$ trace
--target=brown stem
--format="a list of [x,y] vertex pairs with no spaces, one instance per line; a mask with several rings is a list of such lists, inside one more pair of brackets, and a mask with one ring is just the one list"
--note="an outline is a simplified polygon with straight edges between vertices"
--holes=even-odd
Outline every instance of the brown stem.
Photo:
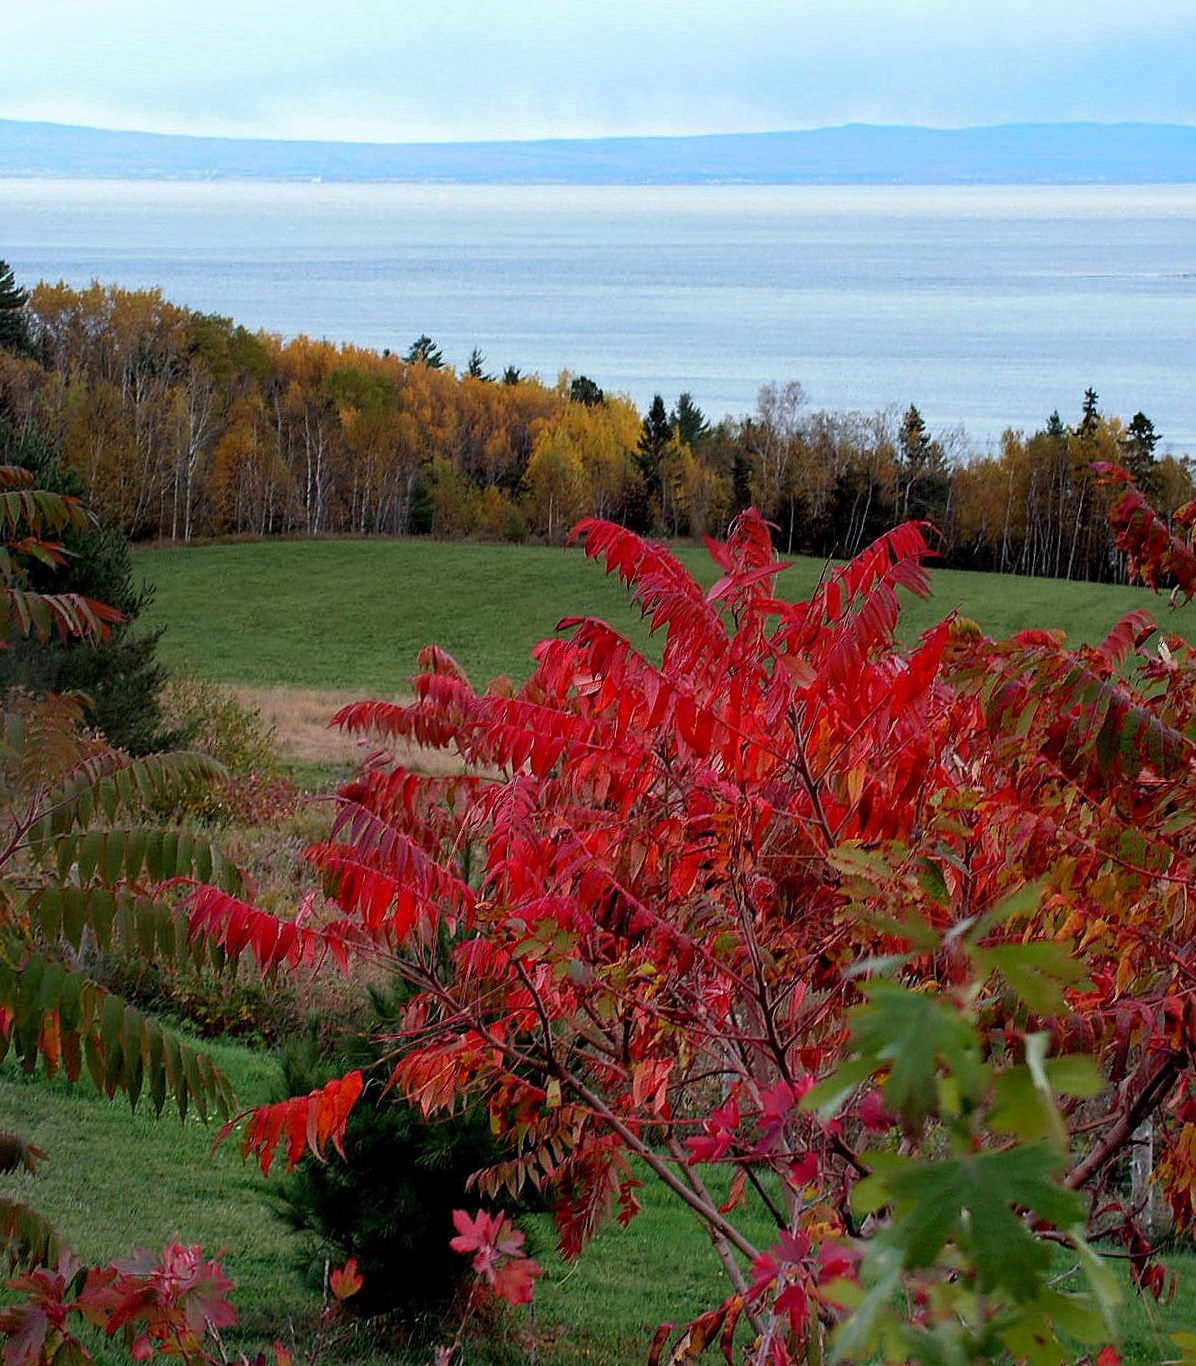
[[616,1133],[633,1152],[645,1162],[656,1176],[698,1214],[711,1230],[720,1232],[732,1246],[751,1261],[758,1255],[758,1249],[723,1216],[709,1196],[702,1197],[676,1175],[669,1165],[648,1144],[644,1143],[604,1101],[578,1078],[571,1075],[561,1075],[560,1080]]
[[[710,1238],[730,1283],[735,1291],[744,1298],[746,1305],[748,1300],[748,1287],[746,1279],[733,1253],[728,1239],[724,1232],[708,1222],[707,1226]],[[694,1192],[701,1200],[712,1207],[717,1208],[698,1172],[689,1164],[688,1157],[680,1148],[675,1138],[670,1135],[667,1141],[667,1145]],[[764,1325],[754,1309],[748,1305],[746,1309],[747,1318],[758,1337],[763,1333]]]
[[823,808],[819,791],[808,762],[796,707],[792,707],[790,712],[790,716],[794,739],[793,760],[803,786],[811,803],[817,823],[828,848],[833,848],[837,842]]
[[1063,1185],[1071,1189],[1079,1189],[1118,1156],[1144,1118],[1150,1114],[1167,1094],[1183,1067],[1187,1055],[1180,1052],[1172,1052],[1165,1055],[1151,1073],[1144,1080],[1135,1095],[1103,1137],[1064,1177]]

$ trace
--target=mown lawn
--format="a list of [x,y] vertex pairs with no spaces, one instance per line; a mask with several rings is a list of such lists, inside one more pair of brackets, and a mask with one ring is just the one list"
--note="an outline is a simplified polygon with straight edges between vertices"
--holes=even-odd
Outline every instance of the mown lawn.
[[[168,1114],[156,1122],[144,1107],[132,1114],[126,1101],[99,1098],[89,1085],[25,1078],[10,1061],[0,1068],[0,1127],[17,1129],[52,1154],[40,1175],[5,1178],[9,1197],[25,1199],[50,1216],[73,1247],[87,1260],[105,1260],[137,1246],[157,1248],[173,1234],[224,1254],[224,1265],[234,1280],[241,1324],[225,1335],[231,1349],[253,1353],[276,1339],[308,1346],[319,1303],[297,1274],[298,1242],[269,1211],[270,1182],[241,1164],[234,1144],[210,1154],[214,1130],[191,1118],[184,1124]],[[544,1267],[534,1314],[523,1311],[499,1324],[493,1345],[475,1341],[466,1355],[470,1366],[572,1366],[643,1361],[652,1330],[663,1320],[684,1323],[727,1293],[723,1278],[705,1234],[673,1198],[647,1180],[640,1193],[645,1209],[626,1230],[614,1224],[571,1266],[557,1261],[546,1216],[531,1233]],[[1186,1254],[1168,1258],[1180,1281],[1170,1306],[1145,1306],[1131,1296],[1122,1313],[1122,1348],[1127,1366],[1147,1366],[1169,1356],[1167,1333],[1196,1329],[1196,1259]],[[269,1099],[277,1072],[269,1056],[238,1045],[206,1045],[236,1087],[242,1103]],[[405,1357],[396,1347],[360,1337],[325,1353],[330,1364],[426,1366],[426,1354]],[[762,1217],[748,1215],[748,1232],[766,1238]],[[122,1360],[118,1352],[101,1351],[105,1363]]]
[[[224,683],[357,690],[363,695],[392,695],[402,690],[422,646],[435,641],[454,655],[479,685],[499,673],[521,681],[531,669],[530,649],[566,616],[600,615],[644,646],[649,637],[620,584],[576,548],[462,544],[414,540],[296,541],[142,550],[135,557],[135,569],[157,587],[154,604],[143,616],[147,625],[167,627],[158,655],[168,666]],[[1098,642],[1124,612],[1146,606],[1182,635],[1196,634],[1196,609],[1170,613],[1165,599],[1138,589],[940,570],[933,573],[934,591],[929,601],[909,601],[901,627],[910,639],[954,609],[977,621],[996,638],[1030,627],[1062,627],[1073,641]],[[780,593],[794,600],[806,596],[824,568],[822,562],[802,558],[781,577]],[[684,543],[676,552],[705,584],[718,575],[702,547]]]
[[[26,1076],[10,1058],[0,1069],[0,1128],[18,1131],[50,1155],[35,1175],[5,1177],[5,1195],[25,1201],[50,1218],[65,1241],[87,1263],[102,1263],[140,1247],[156,1252],[175,1233],[185,1244],[200,1243],[209,1252],[223,1251],[224,1267],[237,1285],[241,1325],[229,1335],[231,1344],[267,1344],[276,1336],[286,1336],[289,1319],[301,1322],[310,1311],[310,1299],[292,1270],[296,1240],[268,1211],[264,1184],[256,1167],[242,1165],[234,1142],[211,1152],[217,1129],[192,1114],[183,1123],[170,1108],[157,1120],[144,1102],[133,1112],[124,1097],[110,1101],[97,1094],[86,1077],[73,1086],[62,1077]],[[233,1084],[242,1103],[261,1103],[273,1098],[279,1071],[270,1056],[239,1045],[202,1044]]]

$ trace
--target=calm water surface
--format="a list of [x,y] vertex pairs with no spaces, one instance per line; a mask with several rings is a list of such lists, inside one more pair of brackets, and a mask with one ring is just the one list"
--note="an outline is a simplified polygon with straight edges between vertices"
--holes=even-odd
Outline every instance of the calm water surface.
[[962,423],[979,443],[994,440],[1005,426],[1032,428],[1055,408],[1074,421],[1086,386],[1098,389],[1105,412],[1146,412],[1174,451],[1196,449],[1196,186],[1026,187],[607,187],[209,183],[0,180],[0,252],[26,284],[42,278],[160,288],[172,300],[288,336],[301,332],[401,351],[426,331],[459,367],[477,345],[495,370],[511,364],[551,380],[563,365],[646,405],[656,390],[670,399],[687,389],[710,416],[749,412],[762,381],[800,379],[814,407],[867,410],[916,401],[934,429]]

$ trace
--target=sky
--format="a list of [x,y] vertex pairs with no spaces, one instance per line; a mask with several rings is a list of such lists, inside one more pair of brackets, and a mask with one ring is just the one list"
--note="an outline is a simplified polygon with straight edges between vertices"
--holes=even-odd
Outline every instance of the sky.
[[1196,4],[1189,0],[177,0],[22,0],[4,7],[0,84],[0,117],[170,133],[393,142],[781,130],[863,122],[951,127],[1024,121],[1139,120],[1196,124]]

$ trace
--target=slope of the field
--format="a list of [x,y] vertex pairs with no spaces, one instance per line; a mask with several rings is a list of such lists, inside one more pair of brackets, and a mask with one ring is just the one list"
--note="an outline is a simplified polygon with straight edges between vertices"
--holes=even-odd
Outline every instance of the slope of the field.
[[[598,615],[646,645],[649,634],[623,587],[577,549],[457,544],[420,540],[275,542],[145,550],[136,554],[135,569],[157,588],[145,623],[167,627],[159,653],[166,665],[221,683],[389,696],[403,691],[423,645],[435,642],[451,652],[478,685],[499,673],[520,681],[531,671],[531,648],[567,616]],[[1166,599],[1139,589],[937,570],[929,601],[909,600],[903,612],[901,632],[910,639],[953,610],[973,618],[995,639],[1025,628],[1063,628],[1072,643],[1099,641],[1125,611],[1150,609],[1166,629],[1190,637],[1196,625],[1196,607],[1170,612]],[[798,560],[780,579],[780,595],[796,600],[806,595],[825,567],[820,561]],[[718,574],[702,547],[683,544],[676,552],[705,584]]]
[[[102,1262],[141,1246],[157,1251],[171,1235],[222,1253],[240,1323],[224,1335],[234,1361],[241,1350],[251,1355],[295,1334],[305,1359],[320,1306],[318,1296],[298,1273],[313,1251],[270,1213],[282,1175],[280,1161],[264,1180],[253,1163],[241,1164],[233,1141],[211,1150],[215,1129],[190,1116],[184,1126],[168,1111],[156,1122],[143,1102],[134,1114],[125,1099],[106,1100],[85,1079],[78,1085],[23,1074],[11,1056],[0,1067],[0,1116],[51,1155],[35,1177],[21,1173],[6,1177],[6,1194],[36,1206],[83,1259]],[[613,1220],[577,1263],[562,1264],[552,1252],[554,1238],[547,1215],[528,1220],[534,1250],[546,1271],[536,1290],[536,1311],[497,1319],[508,1331],[469,1346],[469,1366],[507,1366],[532,1359],[546,1366],[579,1366],[644,1361],[653,1329],[663,1320],[686,1322],[728,1292],[708,1239],[681,1204],[651,1178],[638,1192],[644,1211],[625,1229]],[[1171,1304],[1156,1305],[1133,1294],[1125,1260],[1112,1261],[1126,1300],[1116,1315],[1124,1366],[1147,1366],[1175,1355],[1167,1334],[1196,1327],[1196,1263],[1186,1249],[1166,1258],[1179,1283]],[[241,1104],[258,1104],[276,1095],[278,1067],[269,1056],[231,1041],[201,1043],[235,1087]],[[407,1354],[363,1333],[326,1339],[322,1366],[423,1366],[427,1353]],[[737,1217],[748,1236],[763,1244],[769,1240],[768,1223],[750,1195]],[[128,1354],[91,1338],[98,1366],[122,1366]],[[727,1190],[727,1169],[707,1168],[703,1178],[721,1195]],[[528,1354],[525,1333],[534,1334],[535,1352]],[[1060,1273],[1068,1263],[1060,1249]]]

